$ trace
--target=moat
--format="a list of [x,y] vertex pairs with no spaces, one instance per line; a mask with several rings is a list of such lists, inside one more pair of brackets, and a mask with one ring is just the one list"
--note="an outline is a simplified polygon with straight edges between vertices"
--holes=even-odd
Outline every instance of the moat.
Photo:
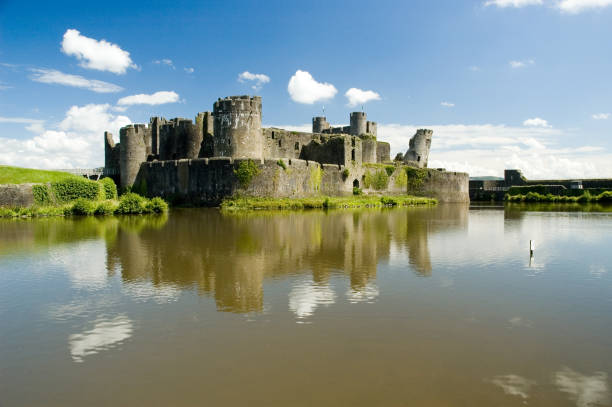
[[[175,406],[212,405],[291,406],[299,405],[538,406],[608,406],[612,401],[612,284],[610,240],[612,233],[612,213],[599,206],[556,212],[552,206],[483,205],[441,204],[435,207],[386,209],[224,214],[216,209],[173,209],[167,216],[60,218],[0,221],[0,406],[128,405]],[[537,241],[533,258],[529,254],[529,240]]]

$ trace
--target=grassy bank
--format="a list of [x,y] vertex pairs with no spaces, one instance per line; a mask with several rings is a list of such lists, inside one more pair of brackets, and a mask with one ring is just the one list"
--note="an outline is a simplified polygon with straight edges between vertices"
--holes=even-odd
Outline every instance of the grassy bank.
[[36,217],[59,216],[82,216],[97,215],[102,216],[117,215],[140,214],[156,214],[168,212],[168,204],[162,199],[157,197],[150,199],[141,196],[134,193],[127,193],[116,199],[107,199],[95,201],[83,198],[79,198],[70,203],[58,205],[50,205],[44,206],[36,205],[26,208],[0,208],[0,218],[21,218]]
[[585,191],[582,195],[576,196],[560,195],[546,194],[542,194],[535,192],[531,192],[524,194],[506,195],[505,200],[509,202],[539,202],[562,203],[586,203],[591,202],[612,203],[612,191],[606,191],[596,195],[591,195],[589,191]]
[[168,211],[168,204],[160,198],[149,199],[133,193],[127,193],[118,198],[116,185],[111,178],[104,178],[99,181],[93,181],[66,173],[9,167],[2,167],[3,180],[15,183],[21,181],[29,183],[38,180],[45,181],[36,183],[32,187],[34,203],[31,207],[16,207],[12,208],[0,207],[0,217],[11,218],[58,216],[77,215],[81,216],[92,215],[139,214],[160,213]]
[[221,209],[230,211],[243,210],[276,210],[325,209],[348,208],[369,208],[403,206],[430,205],[436,205],[438,200],[431,198],[408,196],[361,196],[333,197],[326,197],[326,196],[307,198],[261,198],[241,197],[227,198],[221,204]]
[[26,168],[7,166],[0,165],[0,184],[11,184],[34,183],[42,183],[55,182],[69,178],[81,178],[77,176],[66,172],[41,170]]

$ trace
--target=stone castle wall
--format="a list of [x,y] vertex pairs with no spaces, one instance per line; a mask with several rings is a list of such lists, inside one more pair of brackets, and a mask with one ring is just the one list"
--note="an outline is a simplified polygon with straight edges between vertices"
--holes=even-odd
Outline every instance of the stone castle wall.
[[390,152],[390,143],[386,142],[377,141],[376,160],[377,163],[382,163],[389,162],[391,161]]
[[429,169],[427,172],[427,176],[418,188],[408,188],[407,192],[412,195],[421,196],[433,197],[437,199],[441,202],[458,202],[465,203],[470,201],[469,194],[469,176],[467,173],[442,171]]
[[381,190],[376,190],[371,184],[367,189],[363,183],[366,177],[380,171],[385,171],[384,167],[347,166],[335,164],[321,164],[317,162],[298,159],[282,159],[285,168],[279,164],[279,159],[253,160],[260,171],[245,187],[240,184],[234,172],[245,159],[217,158],[201,158],[167,161],[143,162],[134,187],[150,196],[159,196],[174,202],[211,206],[218,205],[224,198],[238,194],[243,196],[281,198],[300,198],[324,195],[331,196],[351,195],[355,184],[367,193],[402,194],[408,193],[420,196],[432,196],[443,202],[468,202],[468,174],[428,170],[429,175],[418,190],[412,191],[408,189],[405,176],[405,167],[397,167],[389,178],[387,186]]

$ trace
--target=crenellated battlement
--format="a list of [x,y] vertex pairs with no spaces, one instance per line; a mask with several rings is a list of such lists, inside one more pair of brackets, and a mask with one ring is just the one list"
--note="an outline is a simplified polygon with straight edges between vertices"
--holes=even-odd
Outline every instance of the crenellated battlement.
[[247,95],[243,95],[241,96],[230,96],[222,99],[220,98],[214,103],[213,108],[214,114],[219,113],[241,111],[250,111],[261,112],[262,108],[262,100],[260,96],[255,96],[251,97]]

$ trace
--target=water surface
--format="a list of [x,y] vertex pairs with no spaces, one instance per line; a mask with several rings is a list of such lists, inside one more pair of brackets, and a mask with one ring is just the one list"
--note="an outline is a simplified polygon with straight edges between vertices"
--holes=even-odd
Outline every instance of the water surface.
[[[166,217],[150,217],[12,220],[0,220],[0,406],[137,405],[164,406],[223,405],[283,406],[291,405],[546,406],[609,406],[612,368],[612,213],[527,210],[523,207],[476,207],[441,205],[437,207],[383,210],[286,212],[225,215],[214,209],[176,209]],[[536,240],[535,256],[529,257],[529,239]]]

